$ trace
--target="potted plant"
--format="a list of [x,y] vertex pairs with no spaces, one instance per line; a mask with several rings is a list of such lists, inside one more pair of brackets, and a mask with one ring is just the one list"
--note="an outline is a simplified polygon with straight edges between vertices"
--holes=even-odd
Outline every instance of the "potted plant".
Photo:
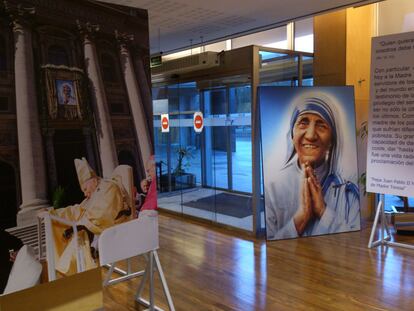
[[62,186],[58,186],[54,191],[52,197],[52,202],[54,209],[58,209],[59,208],[64,207],[65,194],[65,190]]
[[185,147],[180,147],[176,149],[177,156],[177,164],[173,172],[174,177],[175,175],[175,183],[177,188],[177,185],[179,189],[183,189],[195,187],[196,180],[195,179],[195,175],[191,173],[187,173],[185,169],[188,169],[191,165],[190,160],[194,158],[194,146],[187,146]]

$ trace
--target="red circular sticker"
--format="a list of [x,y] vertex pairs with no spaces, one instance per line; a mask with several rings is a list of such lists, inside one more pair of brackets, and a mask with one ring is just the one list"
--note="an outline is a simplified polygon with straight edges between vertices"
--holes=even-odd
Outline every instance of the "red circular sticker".
[[196,129],[201,129],[203,125],[203,119],[201,115],[196,115],[194,119],[194,125]]
[[163,117],[161,124],[162,124],[162,128],[165,130],[168,128],[169,124],[168,119],[167,117]]

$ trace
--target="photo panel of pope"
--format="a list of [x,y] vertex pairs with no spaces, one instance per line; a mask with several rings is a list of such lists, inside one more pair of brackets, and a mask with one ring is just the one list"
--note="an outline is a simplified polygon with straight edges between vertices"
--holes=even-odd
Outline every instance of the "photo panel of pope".
[[265,212],[267,239],[275,240],[360,230],[360,216],[355,123],[354,93],[352,87],[259,87],[259,94],[265,198]]

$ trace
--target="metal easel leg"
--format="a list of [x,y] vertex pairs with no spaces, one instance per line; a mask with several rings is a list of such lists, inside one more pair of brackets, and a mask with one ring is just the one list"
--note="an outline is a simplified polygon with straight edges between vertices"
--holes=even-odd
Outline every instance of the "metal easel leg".
[[154,260],[153,251],[151,251],[149,255],[149,283],[150,289],[149,287],[150,292],[149,299],[150,305],[149,309],[150,311],[154,311]]
[[[380,197],[382,202],[383,202],[381,210],[382,211],[383,235],[383,244],[387,244],[387,242],[391,239],[391,235],[387,218],[385,214],[385,195],[383,194],[382,193]],[[384,236],[384,234],[385,233],[388,235]]]
[[[175,309],[169,289],[162,269],[158,255],[156,251],[151,251],[146,254],[147,263],[144,274],[136,294],[135,298],[137,302],[149,308],[148,310],[155,311],[164,311],[155,305],[155,299],[154,295],[155,293],[154,270],[158,271],[162,285],[165,296],[167,300],[168,306],[170,311],[175,311]],[[142,293],[146,282],[149,275],[149,301],[142,298]]]
[[381,196],[380,202],[378,204],[376,212],[372,229],[370,236],[369,242],[368,244],[368,248],[372,248],[377,246],[383,243],[382,236],[383,238],[383,231],[382,233],[383,227],[383,223],[381,226],[381,231],[380,233],[381,239],[378,240],[374,242],[373,240],[376,232],[380,214],[383,212],[383,201]]
[[141,282],[136,293],[136,295],[135,297],[138,302],[140,302],[142,293],[145,286],[146,281],[148,276],[149,262],[150,261],[148,261],[145,269],[142,278]]
[[381,231],[380,233],[381,241],[384,241],[385,222],[384,204],[385,204],[384,196],[382,193],[380,196],[380,201],[382,202],[381,207]]
[[131,262],[131,258],[128,258],[127,261],[127,274],[131,274],[132,273]]
[[163,271],[161,265],[157,252],[158,251],[153,251],[153,255],[155,259],[156,267],[158,271],[161,281],[164,293],[166,297],[170,311],[175,311],[174,305],[169,290]]
[[[153,271],[154,269],[153,259],[151,264],[151,258],[154,258],[153,257],[150,251],[149,256],[145,256],[147,260],[147,264],[140,284],[135,297],[136,301],[142,305],[150,309],[146,309],[148,310],[164,311],[162,309],[156,306],[155,307],[154,296],[154,281],[153,279],[154,275]],[[148,276],[150,276],[149,287],[150,285],[150,296],[149,301],[148,301],[143,298],[142,297],[142,293],[146,283]]]
[[115,263],[111,263],[113,264],[110,264],[109,270],[106,275],[103,284],[104,287],[108,285],[110,280],[115,267]]

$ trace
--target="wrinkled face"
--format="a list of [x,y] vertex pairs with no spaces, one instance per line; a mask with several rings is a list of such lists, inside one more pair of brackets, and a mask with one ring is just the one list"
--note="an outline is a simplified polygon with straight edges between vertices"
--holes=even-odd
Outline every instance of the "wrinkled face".
[[332,130],[327,122],[317,114],[305,113],[299,116],[294,124],[293,133],[293,141],[295,149],[298,155],[299,163],[303,164],[307,162],[314,167],[317,167],[322,164],[328,151],[330,150],[332,143]]
[[96,189],[98,184],[98,179],[95,177],[92,178],[83,183],[82,188],[82,190],[86,198],[90,198],[92,194]]
[[143,192],[146,193],[148,192],[149,188],[149,183],[147,179],[143,179],[145,180],[142,180],[140,185]]
[[70,96],[71,94],[71,89],[68,85],[64,84],[66,85],[63,85],[62,91],[65,96]]

